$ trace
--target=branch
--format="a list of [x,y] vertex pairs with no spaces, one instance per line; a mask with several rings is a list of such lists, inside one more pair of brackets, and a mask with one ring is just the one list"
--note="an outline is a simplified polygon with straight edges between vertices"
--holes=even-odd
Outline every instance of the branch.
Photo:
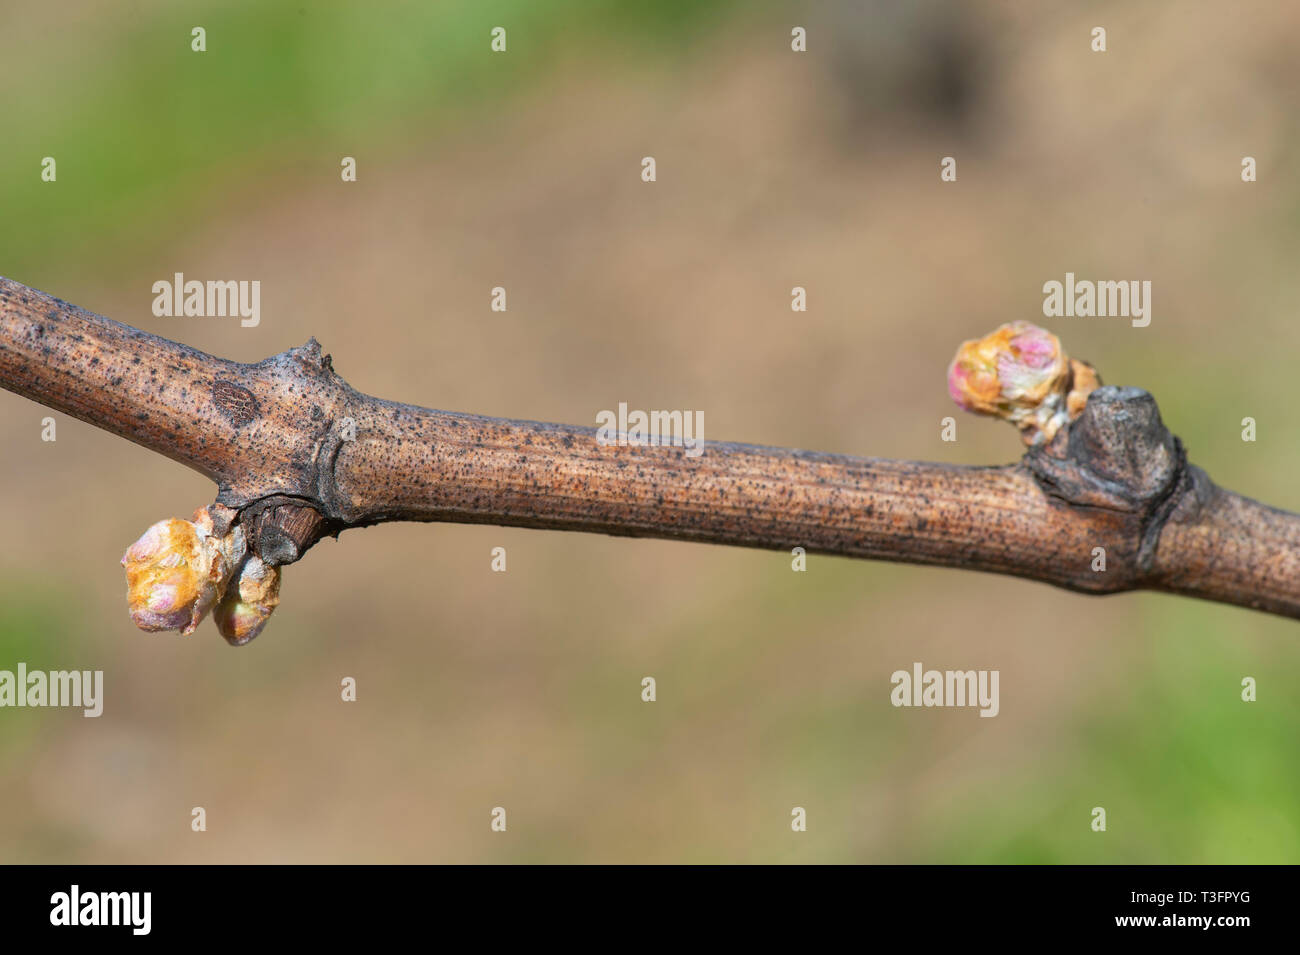
[[[251,365],[227,361],[101,317],[0,277],[0,386],[159,452],[206,475],[218,484],[217,502],[187,521],[157,524],[126,556],[133,618],[146,629],[191,629],[212,605],[226,639],[239,644],[257,635],[278,598],[278,569],[299,559],[318,540],[346,529],[394,520],[485,523],[815,552],[1003,573],[1094,594],[1150,589],[1205,598],[1300,618],[1300,517],[1224,491],[1188,462],[1181,444],[1163,425],[1153,397],[1136,388],[1101,387],[1088,366],[1064,358],[1054,337],[1025,324],[966,345],[954,367],[954,396],[971,410],[994,413],[1017,422],[1031,446],[1019,463],[998,467],[963,467],[710,442],[697,458],[677,446],[601,444],[595,429],[434,411],[362,395],[341,379],[315,341]],[[962,394],[959,379],[984,386],[970,355],[1029,341],[1054,343],[1052,394],[986,402]],[[184,548],[196,578],[180,582],[167,555]]]

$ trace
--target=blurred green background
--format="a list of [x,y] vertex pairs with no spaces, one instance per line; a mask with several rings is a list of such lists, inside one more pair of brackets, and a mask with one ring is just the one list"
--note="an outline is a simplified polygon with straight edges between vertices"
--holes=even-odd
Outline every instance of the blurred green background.
[[[1296,354],[1300,7],[1276,3],[1098,3],[1085,10],[995,3],[711,2],[101,3],[69,0],[0,12],[0,272],[100,313],[224,356],[252,362],[316,336],[358,390],[432,407],[591,425],[602,407],[703,409],[707,437],[869,455],[990,465],[1021,453],[1012,428],[960,415],[957,443],[941,442],[946,366],[959,342],[1021,317],[1048,326],[1110,382],[1148,387],[1195,460],[1225,487],[1300,511]],[[215,493],[201,476],[59,414],[57,442],[40,441],[42,407],[0,392],[0,665],[104,670],[105,715],[94,721],[73,710],[0,710],[0,862],[367,861],[1295,862],[1300,855],[1298,625],[1247,611],[1150,594],[1088,598],[1013,579],[814,556],[800,575],[782,553],[487,527],[395,525],[345,533],[286,571],[281,610],[252,646],[230,649],[207,623],[192,637],[137,632],[126,617],[120,552],[156,519],[188,515]],[[911,666],[1000,669],[1002,714],[891,708],[889,675]],[[173,274],[262,281],[262,323],[153,317],[151,284]],[[1151,279],[1153,322],[1041,318],[1042,283],[1069,272],[1091,279]],[[940,157],[958,158],[958,182],[939,182]],[[808,288],[809,312],[789,311],[792,286]],[[508,832],[489,831],[491,807],[508,808]],[[491,27],[507,28],[508,52],[489,52]],[[359,182],[340,182],[341,157],[357,158]],[[808,28],[808,52],[790,52],[793,25]],[[1242,677],[1258,679],[1259,702],[1240,702]],[[495,285],[508,288],[509,312],[489,311]],[[1108,53],[1089,51],[1095,25],[1108,28]],[[1259,182],[1240,182],[1244,155],[1258,159]],[[644,155],[657,157],[658,182],[640,182]],[[508,573],[490,572],[494,546],[507,547]],[[640,702],[644,675],[658,679],[658,702]],[[808,832],[790,832],[794,805],[808,809]],[[43,156],[57,158],[58,182],[40,182]],[[207,53],[190,51],[191,27],[207,29]],[[1092,807],[1107,808],[1108,832],[1090,831]],[[344,676],[357,679],[358,702],[339,701]],[[190,831],[191,807],[206,808],[208,831]],[[1242,417],[1258,420],[1258,442],[1241,441]]]

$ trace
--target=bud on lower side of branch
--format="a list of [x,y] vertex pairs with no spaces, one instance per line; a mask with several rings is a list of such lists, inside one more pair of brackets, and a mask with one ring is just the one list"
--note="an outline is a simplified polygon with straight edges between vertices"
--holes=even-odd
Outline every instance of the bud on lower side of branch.
[[133,622],[140,629],[153,632],[175,630],[187,635],[193,632],[209,611],[214,611],[214,619],[225,640],[237,646],[248,642],[260,633],[279,601],[280,570],[250,553],[243,527],[232,523],[237,512],[218,504],[197,510],[190,521],[173,517],[156,523],[128,548],[122,560],[128,582],[128,609]]

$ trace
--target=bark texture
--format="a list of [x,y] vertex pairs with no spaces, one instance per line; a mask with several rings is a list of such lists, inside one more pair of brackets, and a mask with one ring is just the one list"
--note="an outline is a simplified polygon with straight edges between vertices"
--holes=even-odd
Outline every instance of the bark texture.
[[[1187,460],[1181,444],[1164,426],[1153,398],[1141,389],[1104,387],[1092,393],[1081,417],[1014,465],[965,467],[710,442],[692,459],[680,447],[601,445],[593,428],[498,419],[418,408],[360,394],[345,383],[315,340],[255,364],[233,363],[104,318],[0,277],[0,386],[192,466],[218,484],[217,502],[234,510],[255,553],[272,566],[295,562],[324,534],[391,520],[472,522],[699,541],[958,567],[1021,576],[1092,594],[1150,588],[1300,617],[1300,517],[1224,491]],[[1105,548],[1105,571],[1095,571],[1097,548]]]

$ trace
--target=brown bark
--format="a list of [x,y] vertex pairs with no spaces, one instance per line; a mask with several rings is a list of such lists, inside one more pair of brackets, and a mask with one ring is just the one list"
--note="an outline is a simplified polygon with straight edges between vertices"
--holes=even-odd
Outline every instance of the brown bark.
[[[255,364],[240,365],[120,324],[0,277],[0,385],[185,463],[218,483],[218,501],[236,510],[255,552],[269,564],[291,564],[324,534],[389,520],[474,522],[766,547],[975,569],[1035,579],[1081,592],[1106,593],[1145,588],[1197,596],[1300,618],[1300,518],[1220,489],[1186,460],[1180,443],[1164,427],[1152,397],[1139,389],[1101,388],[1090,397],[1082,417],[1014,465],[963,467],[709,442],[698,458],[670,446],[602,446],[591,428],[497,419],[417,408],[360,394],[345,383],[315,341]],[[1106,571],[1093,570],[1098,547],[1105,549]]]

